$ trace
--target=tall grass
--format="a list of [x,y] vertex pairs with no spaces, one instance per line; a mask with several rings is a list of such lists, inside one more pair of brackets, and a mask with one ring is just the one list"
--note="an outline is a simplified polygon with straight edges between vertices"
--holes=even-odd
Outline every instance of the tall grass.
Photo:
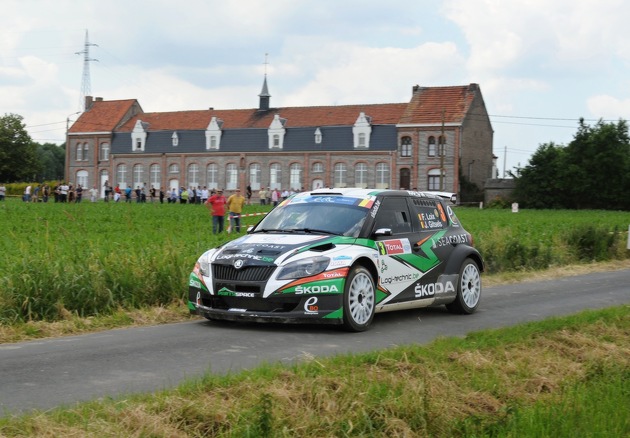
[[[0,323],[6,324],[36,320],[52,321],[66,318],[69,314],[86,316],[110,314],[120,308],[135,308],[168,304],[185,298],[188,275],[199,255],[207,249],[232,238],[235,234],[212,235],[209,212],[202,205],[117,203],[43,204],[27,204],[14,199],[0,202]],[[594,211],[522,211],[516,214],[506,210],[458,208],[457,213],[465,228],[473,234],[477,246],[486,260],[489,273],[517,270],[541,269],[573,263],[628,258],[630,253],[625,249],[630,213]],[[246,206],[245,213],[268,211],[270,207]],[[243,218],[245,225],[255,223],[260,217]]]
[[0,436],[15,437],[33,436],[244,437],[540,437],[568,438],[581,437],[627,437],[630,433],[630,423],[627,411],[630,404],[630,306],[621,306],[497,330],[488,330],[471,334],[464,338],[443,338],[424,346],[410,345],[362,354],[313,359],[289,366],[265,365],[253,370],[227,375],[211,374],[187,382],[178,388],[148,395],[126,396],[45,412],[0,419]]

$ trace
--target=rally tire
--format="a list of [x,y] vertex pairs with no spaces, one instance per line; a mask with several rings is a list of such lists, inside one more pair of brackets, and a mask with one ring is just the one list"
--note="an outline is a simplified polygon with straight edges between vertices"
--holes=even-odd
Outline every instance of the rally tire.
[[345,284],[343,299],[343,325],[346,330],[354,332],[358,332],[365,331],[370,325],[374,317],[376,300],[376,289],[374,279],[369,270],[362,266],[358,265],[353,267],[350,271]]
[[452,313],[461,314],[471,314],[475,312],[480,302],[482,289],[481,278],[481,274],[477,264],[471,257],[464,260],[460,269],[456,297],[454,301],[446,305],[447,309]]

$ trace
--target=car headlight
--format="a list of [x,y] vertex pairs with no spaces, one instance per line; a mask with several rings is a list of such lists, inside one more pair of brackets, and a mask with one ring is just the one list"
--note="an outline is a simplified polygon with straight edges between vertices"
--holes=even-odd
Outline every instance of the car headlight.
[[330,261],[329,257],[320,256],[312,257],[292,262],[283,267],[279,273],[277,279],[282,280],[294,279],[316,275],[322,272],[327,268]]
[[211,270],[210,256],[213,251],[209,251],[205,253],[198,259],[198,260],[200,272],[203,276],[208,277],[210,276]]

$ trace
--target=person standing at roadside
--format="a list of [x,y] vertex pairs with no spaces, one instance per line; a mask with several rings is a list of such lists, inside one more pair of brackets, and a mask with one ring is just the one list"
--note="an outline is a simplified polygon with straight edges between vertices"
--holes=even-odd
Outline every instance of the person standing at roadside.
[[233,226],[238,234],[240,231],[240,222],[242,210],[243,206],[245,202],[245,197],[241,193],[240,189],[236,189],[236,192],[230,196],[227,200],[227,204],[229,217],[230,222],[228,228],[228,233],[232,231]]
[[0,184],[0,201],[4,201],[6,196],[6,188],[4,184]]
[[219,188],[216,193],[211,196],[205,204],[211,213],[212,217],[212,224],[213,234],[222,233],[224,225],[225,207],[227,200],[223,195],[223,191]]

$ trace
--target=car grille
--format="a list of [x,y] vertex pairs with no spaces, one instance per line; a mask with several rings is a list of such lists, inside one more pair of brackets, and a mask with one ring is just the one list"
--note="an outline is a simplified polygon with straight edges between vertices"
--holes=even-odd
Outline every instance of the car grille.
[[240,281],[262,282],[266,282],[270,277],[276,268],[276,265],[268,266],[245,266],[240,269],[236,269],[231,265],[212,265],[213,277],[216,280],[224,280],[242,282]]

